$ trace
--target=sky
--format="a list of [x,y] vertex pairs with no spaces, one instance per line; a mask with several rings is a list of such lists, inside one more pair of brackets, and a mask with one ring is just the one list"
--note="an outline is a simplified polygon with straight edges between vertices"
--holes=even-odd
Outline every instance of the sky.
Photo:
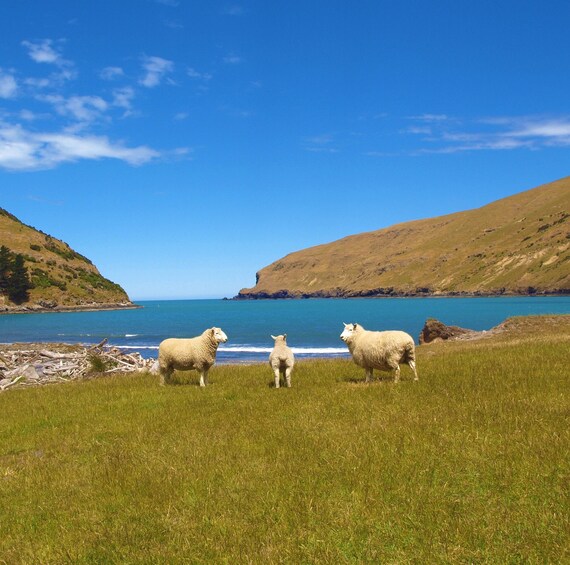
[[293,251],[399,223],[473,208],[570,175],[570,2],[555,0],[397,0],[262,0],[1,0],[0,17],[0,205],[25,223],[63,240],[93,261],[104,276],[122,285],[133,300],[232,297],[242,288],[254,286],[256,271]]

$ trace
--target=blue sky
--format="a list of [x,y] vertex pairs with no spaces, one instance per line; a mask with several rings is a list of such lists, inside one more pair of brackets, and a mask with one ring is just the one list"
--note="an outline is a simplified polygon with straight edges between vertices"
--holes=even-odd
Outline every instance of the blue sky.
[[255,284],[255,271],[292,251],[401,222],[469,209],[570,174],[570,4],[566,1],[386,1],[314,1],[64,0],[1,0],[0,17],[0,204],[26,223],[63,240],[94,261],[104,276],[121,284],[133,299],[223,297]]

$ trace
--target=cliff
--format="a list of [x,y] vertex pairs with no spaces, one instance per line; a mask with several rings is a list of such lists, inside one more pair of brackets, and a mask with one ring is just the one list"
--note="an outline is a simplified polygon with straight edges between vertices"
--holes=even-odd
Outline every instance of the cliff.
[[375,231],[352,235],[336,241],[292,253],[259,270],[255,287],[242,289],[236,298],[325,297],[526,294],[570,294],[570,176],[562,179],[491,203],[480,208],[439,217],[403,223]]
[[66,243],[25,224],[4,209],[0,208],[0,246],[5,246],[14,254],[22,255],[33,287],[29,292],[29,300],[19,304],[12,303],[6,295],[0,294],[0,311],[7,312],[53,310],[77,310],[134,307],[127,294],[121,286],[103,277],[95,265],[87,258],[75,251]]

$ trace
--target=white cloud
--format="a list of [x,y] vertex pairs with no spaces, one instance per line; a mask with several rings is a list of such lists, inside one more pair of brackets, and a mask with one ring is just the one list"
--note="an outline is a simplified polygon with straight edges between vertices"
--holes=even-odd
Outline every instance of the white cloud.
[[[472,120],[461,120],[444,115],[425,114],[407,119],[417,120],[421,124],[405,128],[401,133],[424,136],[421,140],[431,145],[408,151],[409,154],[442,153],[452,153],[472,151],[498,151],[520,149],[537,149],[556,146],[570,146],[570,117],[566,116],[557,117],[525,116],[511,117],[505,116],[484,118]],[[426,121],[430,123],[429,129],[425,127]]]
[[53,105],[57,113],[63,116],[71,118],[80,122],[93,122],[101,117],[108,107],[107,102],[98,96],[74,96],[67,98],[60,95],[45,95],[37,98]]
[[142,62],[143,69],[146,73],[139,81],[140,84],[148,88],[152,88],[160,84],[166,74],[172,72],[174,68],[174,62],[155,56],[144,56]]
[[131,87],[122,87],[124,88],[115,89],[113,92],[113,105],[125,109],[130,113],[132,106],[132,100],[134,99],[135,93],[134,89]]
[[21,43],[28,49],[29,56],[36,62],[56,65],[62,69],[67,68],[69,69],[72,65],[70,61],[63,58],[62,54],[50,38],[35,42],[26,40]]
[[22,120],[30,122],[34,121],[38,119],[38,115],[31,111],[26,109],[22,109],[19,113],[19,116]]
[[196,79],[198,79],[207,81],[211,80],[211,79],[213,75],[210,73],[200,72],[196,70],[193,68],[189,67],[188,69],[187,67],[187,73],[189,77]]
[[330,134],[322,134],[306,138],[304,145],[305,150],[312,152],[331,153],[338,153],[338,149],[331,145],[334,141],[334,137]]
[[35,43],[27,40],[22,42],[22,45],[28,48],[29,56],[36,62],[41,63],[58,64],[61,62],[62,58],[61,54],[53,47],[53,40],[48,39]]
[[112,66],[103,68],[100,73],[100,77],[105,80],[113,80],[124,76],[124,70],[120,67]]
[[42,88],[55,87],[65,82],[76,78],[77,73],[72,62],[64,58],[52,40],[47,39],[39,41],[23,41],[22,45],[28,49],[28,53],[32,60],[38,63],[52,65],[56,66],[58,70],[50,75],[49,78],[28,78],[24,81],[26,85],[38,88]]
[[243,15],[244,11],[243,7],[239,5],[235,4],[231,5],[228,5],[223,8],[222,9],[222,14],[232,16],[238,16]]
[[441,122],[446,121],[450,119],[448,115],[444,114],[436,114],[427,113],[417,116],[412,116],[407,119],[418,121],[429,122]]
[[54,82],[48,78],[43,78],[39,79],[35,78],[27,78],[24,80],[24,84],[33,88],[38,89],[46,89],[54,86]]
[[120,143],[112,142],[105,136],[83,135],[76,135],[64,132],[48,133],[39,133],[28,131],[18,125],[0,124],[0,168],[12,171],[26,171],[52,168],[64,162],[73,162],[81,160],[97,160],[106,158],[122,160],[131,165],[140,165],[159,157],[160,153],[151,148],[144,146],[129,148]]
[[566,118],[560,119],[547,119],[542,121],[530,120],[523,124],[517,129],[509,133],[510,136],[517,137],[561,138],[565,138],[570,136],[570,119]]
[[243,58],[235,54],[231,53],[229,54],[223,58],[223,62],[227,64],[239,64],[243,62]]
[[171,29],[177,30],[180,29],[184,29],[184,25],[178,21],[174,20],[164,20],[163,22],[165,26]]
[[0,68],[0,98],[6,99],[11,98],[15,96],[18,88],[17,83],[13,75],[3,72]]

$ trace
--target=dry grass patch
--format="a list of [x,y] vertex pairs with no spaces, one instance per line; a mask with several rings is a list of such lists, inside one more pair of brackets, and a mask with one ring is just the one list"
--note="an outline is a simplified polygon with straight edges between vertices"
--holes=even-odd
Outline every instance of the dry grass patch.
[[0,524],[0,563],[137,563],[423,563],[486,562],[558,563],[570,560],[570,457],[570,398],[567,375],[569,341],[504,344],[489,348],[473,342],[418,347],[419,383],[405,367],[399,385],[384,379],[365,387],[362,371],[348,360],[298,362],[291,389],[271,389],[272,375],[268,365],[214,367],[210,386],[201,390],[193,373],[179,375],[184,385],[161,387],[153,375],[119,376],[43,388],[8,391],[0,396]]

